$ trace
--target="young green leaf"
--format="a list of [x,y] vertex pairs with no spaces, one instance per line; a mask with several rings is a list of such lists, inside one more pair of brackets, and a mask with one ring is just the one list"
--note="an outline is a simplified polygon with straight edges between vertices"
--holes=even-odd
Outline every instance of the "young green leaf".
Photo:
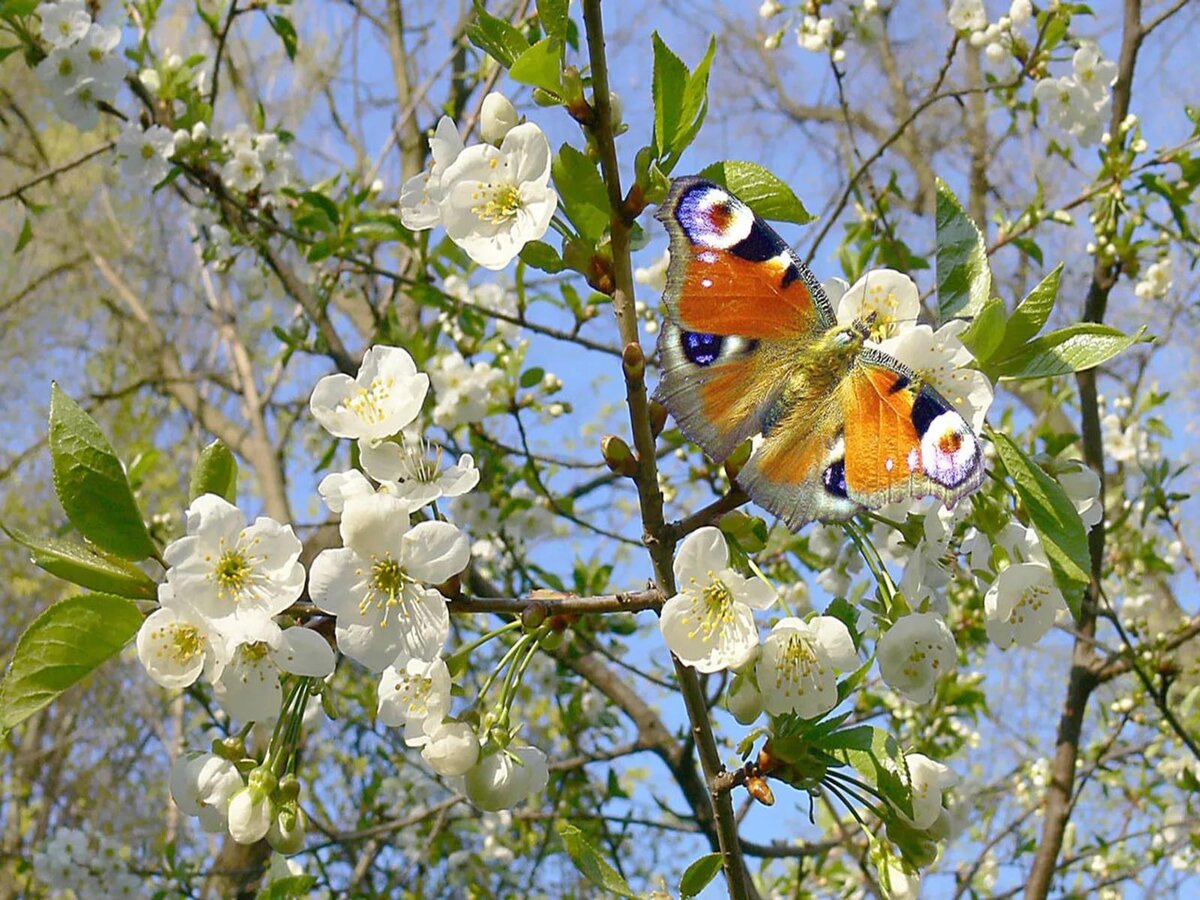
[[716,876],[722,869],[722,857],[720,853],[711,853],[700,857],[691,863],[684,872],[679,885],[679,892],[681,900],[698,895]]
[[87,589],[134,599],[156,599],[158,585],[147,575],[134,565],[125,561],[101,556],[83,545],[51,537],[36,539],[17,530],[4,527],[4,531],[11,538],[31,551],[33,563],[51,574]]
[[55,603],[33,620],[18,640],[11,662],[0,685],[0,729],[10,729],[43,708],[109,658],[117,654],[136,633],[144,619],[136,604],[125,598],[99,593],[75,596]]
[[1011,478],[1046,554],[1055,579],[1073,615],[1078,619],[1083,591],[1090,578],[1090,557],[1086,531],[1078,514],[1060,484],[1037,465],[1007,435],[992,431],[991,436],[999,457]]
[[529,43],[521,32],[507,21],[489,14],[480,0],[474,0],[475,18],[467,25],[467,36],[474,45],[490,55],[506,68],[511,67],[514,61],[530,47]]
[[687,88],[690,74],[686,65],[669,49],[655,31],[652,36],[654,62],[652,91],[655,111],[654,130],[655,157],[660,160],[668,156],[673,148],[674,138],[680,128],[684,93]]
[[569,18],[569,0],[537,0],[537,12],[539,21],[546,35],[561,42],[565,42],[567,37]]
[[552,175],[564,212],[583,238],[594,245],[611,223],[611,216],[606,188],[595,163],[580,151],[565,143],[552,161]]
[[268,20],[272,28],[282,41],[288,59],[294,61],[297,50],[298,36],[293,23],[286,17],[282,15],[268,15]]
[[1045,324],[1054,306],[1057,297],[1063,265],[1060,263],[1034,287],[1015,309],[1008,321],[1001,344],[994,353],[995,359],[1004,359],[1012,355],[1023,345],[1036,336]]
[[978,362],[985,363],[990,359],[1005,338],[1006,331],[1005,308],[1003,301],[998,298],[990,298],[975,317],[970,326],[962,332],[960,339]]
[[193,500],[207,493],[215,494],[236,505],[238,471],[235,457],[228,447],[217,438],[203,449],[192,472],[189,490],[189,499]]
[[32,228],[32,221],[30,216],[26,215],[15,245],[13,251],[14,255],[22,252],[32,239],[33,235]]
[[551,274],[563,271],[565,265],[558,252],[554,247],[544,241],[530,241],[521,249],[520,258],[528,265]]
[[672,139],[672,154],[675,159],[692,143],[699,131],[706,116],[708,103],[707,90],[709,76],[716,49],[716,38],[710,38],[710,43],[704,56],[693,72],[688,77],[681,100],[680,118],[677,132]]
[[82,535],[103,550],[128,560],[140,560],[155,555],[156,549],[148,533],[123,466],[93,419],[55,384],[52,388],[49,423],[49,439],[55,488],[67,516]]
[[739,161],[721,161],[706,167],[700,174],[734,193],[762,218],[770,220],[806,224],[815,218],[788,185],[765,168],[753,162]]
[[544,89],[561,100],[563,94],[562,71],[562,42],[554,38],[545,38],[530,47],[514,60],[509,73],[514,81]]
[[995,364],[992,370],[997,377],[1009,379],[1024,379],[1063,375],[1092,368],[1109,360],[1142,338],[1145,328],[1132,335],[1126,335],[1111,327],[1094,323],[1080,323],[1047,334],[1033,340],[1018,349],[1014,355]]
[[990,296],[991,278],[984,239],[976,226],[969,218],[954,194],[942,180],[938,178],[936,205],[936,264],[939,310],[942,321],[961,316],[971,316],[978,313]]
[[568,822],[562,822],[556,827],[568,853],[578,869],[591,883],[604,890],[622,897],[636,898],[637,894],[633,891],[625,880],[583,836],[579,828]]
[[[909,784],[910,780],[907,763],[897,741],[883,729],[867,726],[871,732],[868,742],[867,735],[852,728],[844,731],[842,740],[851,746],[834,752],[833,756],[843,760],[865,777],[890,804],[910,818],[913,813]],[[822,744],[827,744],[831,734]]]

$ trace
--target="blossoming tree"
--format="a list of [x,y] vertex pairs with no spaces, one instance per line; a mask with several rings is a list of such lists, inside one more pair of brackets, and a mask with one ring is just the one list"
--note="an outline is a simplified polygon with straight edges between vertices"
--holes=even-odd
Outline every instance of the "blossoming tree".
[[[1200,177],[1200,116],[1171,95],[1134,103],[1147,52],[1194,76],[1196,64],[1167,34],[1198,22],[1187,0],[1103,6],[865,1],[645,10],[657,31],[613,1],[321,5],[0,1],[7,259],[0,316],[10,334],[16,422],[4,450],[8,665],[0,685],[5,778],[0,891],[29,896],[916,896],[1097,893],[1194,891],[1199,612],[1181,597],[1200,580],[1190,526],[1185,413],[1195,399],[1194,192]],[[985,447],[982,485],[959,503],[908,497],[794,530],[751,502],[739,479],[764,444],[757,434],[717,461],[688,440],[652,394],[677,324],[658,298],[680,287],[653,215],[676,177],[696,172],[786,232],[821,276],[835,334],[858,335],[901,373],[892,394],[918,379]],[[701,353],[721,354],[721,335],[690,333]]]

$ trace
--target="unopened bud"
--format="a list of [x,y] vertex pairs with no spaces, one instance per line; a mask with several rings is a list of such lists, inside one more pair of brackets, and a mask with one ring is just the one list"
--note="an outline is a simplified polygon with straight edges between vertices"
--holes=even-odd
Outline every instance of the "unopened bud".
[[724,462],[724,471],[731,481],[737,480],[736,479],[750,457],[752,449],[752,442],[749,439],[741,444],[728,456]]
[[299,797],[301,786],[299,779],[292,773],[288,773],[279,781],[278,792],[280,796],[285,802],[294,801]]
[[763,805],[770,806],[774,804],[775,799],[772,791],[769,785],[765,779],[759,776],[751,776],[746,779],[745,786],[748,792],[753,798]]
[[246,756],[246,750],[243,738],[236,736],[213,740],[212,747],[212,752],[219,757],[233,762],[237,762]]
[[488,144],[499,145],[510,130],[518,124],[519,116],[512,102],[501,93],[493,91],[485,97],[481,106],[480,125],[481,136]]
[[636,342],[630,342],[623,347],[622,355],[623,369],[626,379],[630,381],[640,382],[644,378],[645,370],[645,356],[642,347]]
[[601,448],[603,457],[610,470],[615,473],[629,477],[633,477],[638,471],[638,461],[625,441],[618,436],[609,434],[602,439]]
[[667,408],[657,401],[651,400],[649,404],[649,416],[652,434],[657,438],[662,432],[665,426],[668,415]]
[[306,833],[306,823],[304,813],[294,804],[285,804],[277,812],[272,821],[267,834],[267,842],[277,852],[284,855],[292,855],[304,849]]
[[545,604],[539,602],[535,602],[526,607],[521,614],[522,626],[524,630],[529,632],[534,631],[543,625],[548,615],[548,610]]

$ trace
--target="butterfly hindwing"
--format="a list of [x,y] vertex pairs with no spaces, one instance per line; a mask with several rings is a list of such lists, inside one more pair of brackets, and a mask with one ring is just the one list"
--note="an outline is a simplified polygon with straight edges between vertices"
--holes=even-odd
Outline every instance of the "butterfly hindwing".
[[695,177],[676,180],[658,213],[670,234],[670,260],[664,297],[667,315],[658,343],[663,372],[655,397],[669,409],[682,431],[715,459],[722,460],[742,441],[761,430],[761,416],[777,395],[787,366],[783,346],[806,340],[830,327],[834,320],[829,301],[809,270],[792,253],[784,241],[740,200],[710,181]]
[[984,475],[982,447],[967,422],[942,395],[903,364],[879,350],[865,349],[844,382],[839,395],[845,412],[846,480],[848,495],[865,506],[876,507],[904,498],[934,495],[951,504],[980,486]]

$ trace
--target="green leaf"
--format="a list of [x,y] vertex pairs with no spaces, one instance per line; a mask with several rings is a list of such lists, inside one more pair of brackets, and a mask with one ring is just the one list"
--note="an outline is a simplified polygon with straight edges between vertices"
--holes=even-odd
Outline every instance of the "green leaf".
[[31,551],[33,563],[53,575],[88,589],[135,599],[156,599],[158,585],[147,575],[131,563],[101,556],[84,545],[50,537],[37,539],[17,530],[4,527],[4,531],[13,540]]
[[583,238],[594,245],[611,223],[611,216],[606,188],[595,163],[580,151],[565,143],[552,162],[552,175],[564,212]]
[[948,186],[939,177],[937,181],[936,218],[936,265],[940,317],[943,322],[951,318],[976,315],[990,296],[991,278],[984,239],[978,229],[966,214],[958,200]]
[[683,874],[679,886],[679,893],[682,900],[698,895],[715,877],[722,870],[722,857],[720,853],[711,853],[697,859],[689,865]]
[[522,248],[519,256],[528,265],[551,274],[563,271],[566,267],[557,250],[548,243],[541,241],[531,241]]
[[875,730],[872,726],[860,725],[834,732],[822,738],[820,744],[821,748],[827,750],[856,750],[866,752],[870,751],[875,739]]
[[716,38],[710,38],[710,43],[704,57],[693,72],[689,76],[682,96],[679,127],[672,140],[672,153],[677,158],[692,143],[699,131],[706,116],[708,103],[707,90],[709,76],[716,49]]
[[549,91],[561,100],[563,92],[562,75],[562,42],[555,38],[545,38],[527,49],[513,62],[509,74],[513,80]]
[[806,224],[815,218],[787,184],[759,164],[743,161],[725,161],[714,163],[706,168],[699,174],[730,190],[746,203],[757,214],[764,219]]
[[147,531],[122,464],[92,418],[54,383],[52,390],[49,423],[49,439],[55,488],[67,516],[80,533],[102,550],[130,560],[140,560],[155,555],[156,549]]
[[1130,336],[1108,326],[1092,323],[1080,323],[1044,335],[1024,345],[1012,356],[994,364],[991,369],[998,378],[1023,379],[1063,375],[1092,368],[1112,358],[1142,338],[1145,328]]
[[54,604],[33,620],[18,640],[11,662],[0,685],[0,729],[10,729],[49,704],[61,694],[119,651],[135,635],[143,620],[137,605],[128,599],[101,593],[74,596]]
[[565,42],[567,37],[569,17],[569,0],[537,0],[537,14],[542,27],[546,35],[561,42]]
[[590,882],[602,889],[623,897],[632,898],[636,900],[637,896],[624,879],[600,854],[592,845],[585,840],[580,829],[568,822],[560,822],[556,828],[568,853],[578,869]]
[[672,151],[674,138],[680,129],[684,93],[687,88],[690,74],[686,65],[667,46],[655,31],[652,36],[654,61],[652,90],[655,114],[654,125],[654,139],[655,155],[659,160],[665,157]]
[[1006,328],[1005,305],[999,298],[990,298],[976,316],[970,326],[961,333],[961,340],[975,358],[982,363],[990,359],[1005,338]]
[[31,217],[26,215],[20,232],[13,251],[14,255],[20,253],[29,243],[33,237]]
[[1014,354],[1017,349],[1036,336],[1049,318],[1057,297],[1063,265],[1060,263],[1034,287],[1015,309],[1010,317],[1006,326],[1003,341],[994,354],[997,359],[1004,359]]
[[[256,900],[300,900],[312,896],[312,889],[316,883],[316,877],[309,875],[292,875],[273,880],[256,895]],[[333,692],[323,692],[327,696]]]
[[529,48],[529,43],[521,32],[507,21],[496,17],[487,12],[481,0],[474,0],[475,19],[467,25],[467,36],[474,45],[490,55],[506,68],[511,67],[514,61]]
[[1006,435],[993,431],[991,436],[1000,459],[1011,478],[1047,556],[1055,579],[1073,615],[1078,619],[1083,591],[1090,579],[1091,564],[1086,531],[1078,513],[1058,482],[1039,467]]
[[282,15],[268,15],[268,20],[272,28],[281,40],[289,60],[294,61],[297,49],[298,38],[296,30],[292,22],[286,17]]
[[891,735],[879,728],[865,725],[871,732],[869,741],[854,728],[845,730],[846,742],[853,745],[832,754],[843,759],[878,789],[879,793],[904,814],[911,817],[913,813],[909,786],[910,778],[906,761],[898,743]]
[[531,388],[539,383],[545,376],[544,370],[540,367],[533,367],[524,371],[521,375],[519,381],[520,387],[525,388]]
[[238,471],[235,457],[228,447],[218,438],[203,449],[192,472],[189,490],[189,501],[205,494],[210,493],[218,495],[232,504],[236,504]]

